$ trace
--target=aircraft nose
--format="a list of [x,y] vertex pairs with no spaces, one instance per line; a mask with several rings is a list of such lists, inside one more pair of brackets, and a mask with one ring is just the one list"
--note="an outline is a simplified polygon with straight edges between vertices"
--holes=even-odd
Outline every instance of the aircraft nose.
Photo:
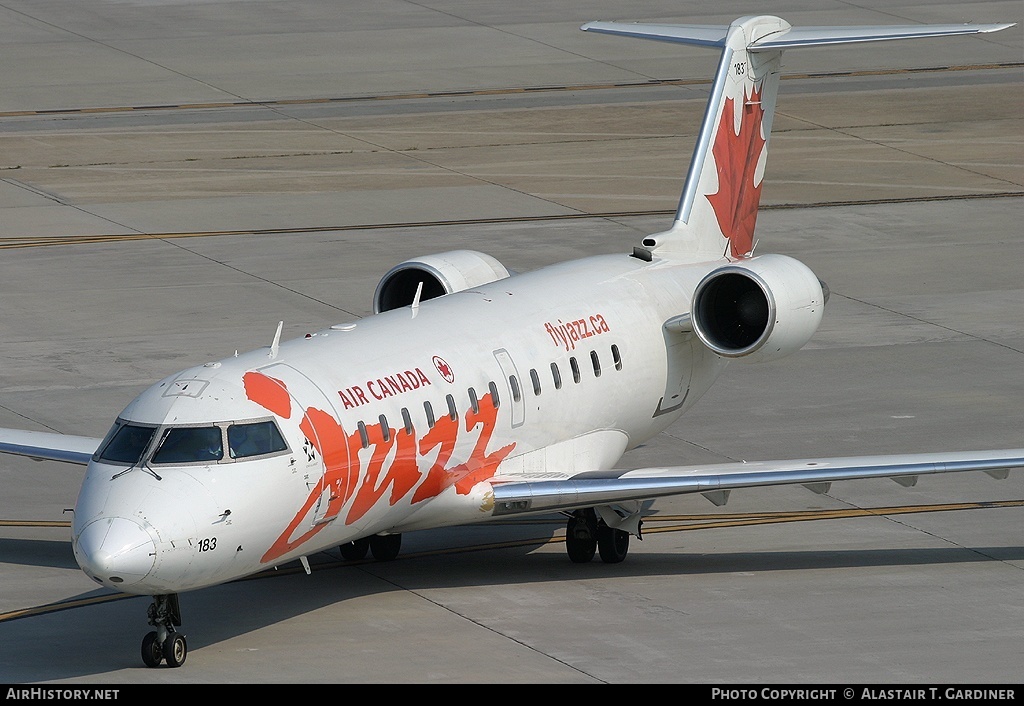
[[74,553],[81,568],[90,576],[104,584],[116,588],[123,588],[142,581],[152,570],[156,559],[156,545],[150,533],[135,521],[120,517],[108,517],[95,520],[83,529],[74,544]]

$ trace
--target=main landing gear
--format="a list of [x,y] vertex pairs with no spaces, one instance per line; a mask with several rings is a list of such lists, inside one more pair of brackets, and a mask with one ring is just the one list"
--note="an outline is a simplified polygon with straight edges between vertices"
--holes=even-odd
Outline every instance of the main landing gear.
[[343,558],[348,561],[363,560],[369,552],[376,561],[390,561],[396,559],[400,551],[402,534],[398,533],[385,535],[374,535],[343,544],[338,547]]
[[158,667],[164,660],[169,667],[179,667],[184,663],[187,656],[187,643],[184,635],[174,630],[181,625],[180,609],[177,594],[155,595],[148,611],[149,624],[157,628],[145,636],[142,642],[141,651],[143,661],[147,667]]
[[618,563],[624,560],[628,551],[630,537],[628,532],[608,526],[597,514],[593,508],[575,510],[569,517],[566,530],[566,550],[571,561],[575,563],[586,563],[592,560],[597,552],[600,556],[604,563]]

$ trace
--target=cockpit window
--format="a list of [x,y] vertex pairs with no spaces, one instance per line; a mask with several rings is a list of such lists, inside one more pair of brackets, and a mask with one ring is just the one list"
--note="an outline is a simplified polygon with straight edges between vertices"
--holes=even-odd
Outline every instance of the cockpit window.
[[103,448],[98,457],[102,461],[135,465],[139,463],[155,432],[155,427],[141,426],[129,424],[123,424],[112,433],[108,442]]
[[222,432],[220,427],[212,426],[208,427],[176,427],[168,429],[152,459],[153,464],[193,463],[219,461],[223,456]]
[[285,451],[288,447],[274,421],[263,421],[261,422],[232,424],[227,431],[228,436],[229,452],[232,458],[244,458],[263,455]]

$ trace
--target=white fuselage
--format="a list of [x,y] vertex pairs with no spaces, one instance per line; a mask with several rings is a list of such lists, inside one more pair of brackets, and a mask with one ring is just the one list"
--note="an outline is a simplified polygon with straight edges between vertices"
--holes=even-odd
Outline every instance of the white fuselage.
[[[725,261],[693,264],[610,255],[564,263],[324,330],[280,345],[187,370],[153,385],[126,408],[120,419],[158,429],[141,464],[91,462],[76,507],[73,531],[76,555],[85,572],[103,584],[131,593],[171,593],[219,583],[368,535],[490,520],[492,481],[545,470],[553,477],[612,467],[626,450],[660,432],[704,393],[725,365],[691,334],[667,330],[665,322],[689,311],[691,295],[703,276]],[[279,426],[288,448],[275,454],[210,462],[158,464],[150,457],[168,427],[218,425],[270,417]]]

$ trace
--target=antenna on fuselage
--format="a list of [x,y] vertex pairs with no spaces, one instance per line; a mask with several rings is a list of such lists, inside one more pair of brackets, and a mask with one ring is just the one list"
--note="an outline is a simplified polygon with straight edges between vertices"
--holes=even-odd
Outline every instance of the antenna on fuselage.
[[424,283],[421,280],[418,284],[417,289],[415,293],[414,298],[411,304],[411,309],[413,318],[415,318],[419,307]]
[[283,327],[283,321],[280,321],[277,328],[274,339],[271,345],[268,357],[272,359],[276,358],[279,350],[280,339]]

